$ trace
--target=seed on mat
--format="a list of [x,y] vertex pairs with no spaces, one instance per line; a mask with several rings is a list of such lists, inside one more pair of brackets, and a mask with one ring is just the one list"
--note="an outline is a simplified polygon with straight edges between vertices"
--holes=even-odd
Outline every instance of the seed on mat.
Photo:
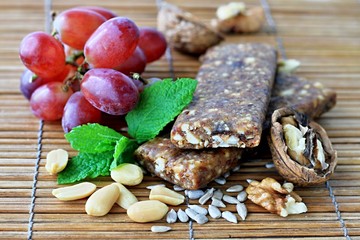
[[270,169],[275,167],[274,163],[270,162],[265,164],[265,168]]
[[47,172],[53,175],[54,174],[56,174],[60,172],[67,166],[68,160],[68,152],[65,150],[61,149],[57,149],[51,151],[47,154],[45,168]]
[[195,221],[199,224],[204,224],[208,222],[208,219],[205,215],[201,214],[197,214],[194,218]]
[[116,202],[119,206],[125,209],[128,209],[130,206],[138,201],[135,195],[124,186],[120,183],[114,183],[119,189],[120,190],[120,194]]
[[167,215],[166,219],[167,223],[175,223],[177,219],[177,214],[175,210],[173,209],[171,209],[167,214]]
[[294,187],[293,183],[287,182],[286,182],[281,186],[284,188],[290,193],[293,191]]
[[224,185],[226,183],[226,179],[222,177],[218,177],[220,178],[216,178],[214,181],[219,184],[222,185]]
[[124,185],[133,186],[137,185],[141,183],[143,179],[143,173],[141,167],[135,164],[125,163],[124,163],[113,169],[112,169],[110,174],[112,179],[116,182],[120,183]]
[[149,222],[156,221],[161,219],[167,214],[168,210],[168,206],[165,204],[157,200],[143,200],[145,201],[140,201],[133,204],[127,209],[127,214],[129,218],[136,222]]
[[241,185],[240,184],[232,186],[227,189],[226,188],[226,192],[239,192],[243,190],[245,188]]
[[203,205],[213,196],[215,189],[213,188],[209,189],[207,189],[204,195],[199,199],[199,203],[202,205]]
[[223,196],[223,194],[221,190],[222,189],[218,189],[214,192],[213,197],[213,198],[217,198],[217,199],[221,200]]
[[212,200],[211,206],[212,204],[213,206],[223,208],[227,206],[222,202],[222,201],[218,199],[213,197]]
[[237,196],[237,200],[240,202],[244,202],[247,198],[247,195],[246,191],[241,191]]
[[235,166],[232,170],[234,172],[239,172],[241,167],[239,166],[241,165],[239,165]]
[[184,223],[189,221],[189,218],[187,214],[181,209],[179,209],[177,213],[177,216],[180,221]]
[[201,198],[205,193],[203,192],[205,191],[199,190],[185,190],[185,194],[190,198],[188,199],[192,199],[192,200]]
[[236,205],[236,208],[238,213],[242,220],[245,220],[247,216],[247,209],[245,204],[244,203],[240,203]]
[[221,217],[221,212],[216,206],[210,205],[209,204],[208,210],[209,214],[212,218],[216,219]]
[[228,195],[224,195],[223,197],[223,201],[228,203],[231,204],[238,204],[239,202],[236,198]]
[[189,205],[188,207],[196,212],[200,214],[207,215],[208,211],[206,208],[201,207],[197,205]]
[[95,216],[103,216],[107,214],[110,210],[118,198],[120,194],[120,191],[116,184],[114,183],[103,187],[95,192],[90,196],[86,202],[85,207],[86,212],[88,215]]
[[167,232],[171,230],[173,228],[166,226],[152,226],[151,229],[151,231],[156,233]]
[[193,210],[189,208],[187,208],[186,210],[185,208],[185,212],[191,219],[195,220],[195,217],[198,213]]
[[246,180],[249,184],[255,180],[252,179],[246,179]]
[[145,187],[150,190],[154,188],[155,187],[160,186],[165,187],[165,184],[155,184],[157,185],[152,185]]
[[225,173],[224,173],[223,177],[226,179],[227,178],[231,175],[231,172],[229,171]]
[[237,223],[237,219],[236,217],[232,212],[228,211],[224,211],[223,213],[222,211],[222,217],[228,221],[233,223]]
[[185,189],[177,185],[174,185],[173,188],[174,191],[182,191]]
[[65,201],[76,200],[84,198],[90,196],[96,189],[96,185],[92,183],[88,182],[84,182],[71,186],[54,189],[52,192],[53,195],[60,200]]

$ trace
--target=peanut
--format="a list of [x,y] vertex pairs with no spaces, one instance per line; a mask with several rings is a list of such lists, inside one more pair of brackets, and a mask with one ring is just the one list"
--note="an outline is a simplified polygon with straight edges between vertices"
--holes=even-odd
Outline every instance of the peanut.
[[90,196],[96,189],[96,185],[92,183],[88,182],[84,182],[72,186],[59,188],[55,189],[52,191],[52,195],[53,195],[60,200],[65,201],[76,200],[84,198]]
[[86,203],[85,208],[87,214],[93,216],[103,216],[107,214],[110,210],[118,198],[120,193],[119,187],[115,184],[110,184],[100,189],[91,195],[88,199]]
[[176,192],[165,187],[158,186],[158,187],[153,188],[150,192],[150,194],[149,199],[154,200],[158,200],[162,202],[171,205],[175,205],[173,206],[179,205],[184,202],[185,198],[184,196]]
[[120,183],[113,183],[117,186],[118,186],[120,193],[118,198],[116,201],[117,204],[121,207],[125,209],[128,209],[130,206],[138,201],[135,195],[131,192],[124,186]]
[[168,210],[168,209],[167,205],[157,200],[144,200],[146,201],[142,201],[135,203],[129,207],[127,211],[127,216],[128,214],[129,218],[136,222],[149,222],[156,221],[161,219],[167,214]]
[[138,166],[134,164],[125,163],[120,165],[116,168],[112,170],[111,171],[111,178],[115,181],[122,184],[126,185],[131,186],[137,185],[141,183],[143,179],[143,174],[142,169]]
[[62,149],[56,149],[58,150],[53,150],[48,153],[47,155],[45,168],[50,175],[56,174],[62,171],[66,166],[68,162],[68,152]]

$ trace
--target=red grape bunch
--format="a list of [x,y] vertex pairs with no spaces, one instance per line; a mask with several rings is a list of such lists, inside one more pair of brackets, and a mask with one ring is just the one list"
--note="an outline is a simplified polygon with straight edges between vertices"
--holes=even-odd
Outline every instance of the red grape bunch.
[[144,88],[144,84],[136,78],[131,78],[134,73],[140,74],[144,72],[147,64],[157,60],[162,57],[167,47],[166,41],[162,33],[153,28],[147,27],[139,27],[129,18],[118,16],[108,9],[94,6],[82,6],[65,10],[55,17],[53,24],[54,31],[51,35],[40,31],[28,34],[21,42],[19,52],[20,58],[26,68],[20,79],[20,89],[23,94],[30,102],[31,109],[34,115],[40,119],[50,121],[62,119],[62,127],[66,133],[76,126],[87,123],[104,123],[104,119],[108,119],[109,115],[119,116],[119,120],[135,107],[139,99],[139,93]]

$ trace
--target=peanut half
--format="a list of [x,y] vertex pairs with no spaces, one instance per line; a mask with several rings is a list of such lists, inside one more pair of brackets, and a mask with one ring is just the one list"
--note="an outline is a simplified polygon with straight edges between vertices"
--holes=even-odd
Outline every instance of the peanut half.
[[149,199],[154,200],[158,200],[162,202],[170,205],[174,205],[174,206],[182,204],[184,202],[185,198],[184,196],[176,192],[165,187],[158,186],[158,187],[153,188],[150,192],[150,194]]
[[88,199],[86,203],[85,208],[87,214],[93,216],[103,216],[107,214],[117,200],[119,196],[120,192],[119,187],[115,184],[110,184],[100,189],[91,195]]
[[133,204],[137,202],[139,202],[138,201],[135,195],[131,192],[124,186],[120,183],[113,183],[119,188],[120,192],[119,196],[116,202],[119,206],[125,209],[127,209]]
[[53,174],[51,175],[56,174],[62,171],[66,166],[68,162],[68,152],[62,149],[58,149],[50,151],[48,154],[47,153],[45,168],[46,169],[48,173]]
[[157,200],[144,200],[146,201],[142,201],[135,203],[129,207],[127,211],[127,216],[128,214],[129,218],[136,222],[149,222],[156,221],[161,219],[167,214],[168,210],[168,206],[165,204]]
[[68,201],[81,199],[90,196],[96,189],[96,185],[92,183],[88,182],[84,182],[72,186],[59,188],[55,189],[52,191],[52,195],[53,195],[60,200],[64,201]]
[[115,181],[122,184],[126,185],[131,186],[137,185],[141,183],[143,179],[143,174],[142,169],[138,166],[134,164],[124,163],[115,168],[116,169],[111,170],[111,178]]

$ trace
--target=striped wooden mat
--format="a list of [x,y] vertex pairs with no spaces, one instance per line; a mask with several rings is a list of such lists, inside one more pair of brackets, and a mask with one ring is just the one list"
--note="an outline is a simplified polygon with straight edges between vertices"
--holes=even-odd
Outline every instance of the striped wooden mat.
[[[57,187],[56,178],[48,175],[44,169],[44,159],[49,151],[56,148],[64,148],[74,155],[65,139],[59,122],[42,122],[32,116],[28,103],[18,91],[19,78],[24,68],[18,58],[18,47],[21,40],[27,33],[45,29],[45,23],[50,11],[42,1],[18,0],[0,0],[0,185],[0,238],[5,239],[208,239],[242,238],[290,239],[360,239],[360,37],[360,1],[354,0],[278,0],[244,1],[250,5],[262,5],[266,10],[268,24],[260,34],[244,36],[239,35],[227,36],[227,42],[266,42],[277,46],[282,57],[299,59],[303,64],[297,73],[313,81],[319,81],[328,87],[336,89],[338,96],[337,106],[318,120],[326,129],[338,153],[339,162],[334,177],[324,185],[304,188],[295,188],[309,208],[308,213],[284,218],[268,213],[261,208],[247,201],[249,212],[248,219],[235,225],[222,219],[212,220],[203,226],[193,223],[175,223],[170,226],[174,229],[167,233],[156,234],[150,232],[150,227],[155,223],[139,224],[131,222],[124,210],[116,205],[106,217],[91,217],[85,214],[84,207],[85,200],[70,202],[60,202],[51,195],[51,190]],[[53,0],[51,8],[57,12],[76,5],[100,5],[111,9],[118,14],[130,17],[140,26],[156,26],[157,7],[155,1],[143,0],[132,1],[128,0],[87,1],[75,0],[69,1]],[[195,77],[199,64],[196,59],[171,51],[159,61],[148,66],[145,76],[168,77],[173,74],[177,77]],[[246,179],[261,179],[268,176],[281,180],[275,170],[264,166],[272,160],[268,158],[243,163],[240,172],[230,176],[225,186],[211,185],[224,189],[237,183],[246,184]],[[219,0],[205,1],[207,0],[190,1],[170,0],[207,22],[214,17],[215,8],[226,1]],[[140,200],[148,199],[149,191],[145,187],[149,185],[164,183],[160,179],[147,176],[141,185],[130,188]],[[99,187],[110,183],[111,178],[101,178],[94,181]],[[228,205],[227,210],[235,212],[235,206]],[[185,209],[186,204],[175,208]],[[155,224],[166,224],[163,220]]]

